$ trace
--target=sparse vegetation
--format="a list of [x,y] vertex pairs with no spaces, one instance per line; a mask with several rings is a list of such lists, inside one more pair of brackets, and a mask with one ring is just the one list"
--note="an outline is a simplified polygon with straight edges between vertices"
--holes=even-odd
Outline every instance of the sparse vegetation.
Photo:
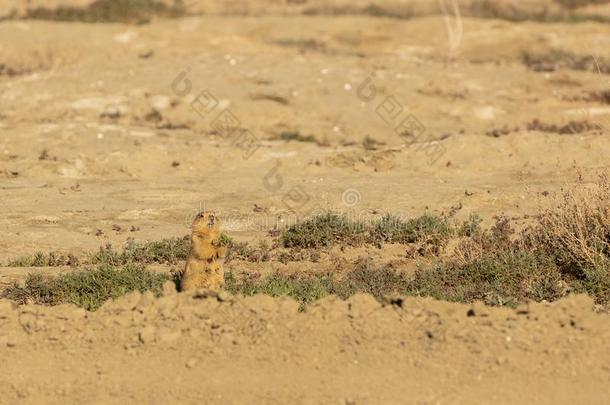
[[[516,235],[507,218],[499,218],[494,226],[488,229],[481,229],[481,219],[475,214],[459,226],[452,227],[443,218],[424,216],[406,222],[387,215],[375,225],[375,235],[383,240],[403,243],[455,236],[462,239],[452,253],[428,268],[419,268],[411,279],[385,266],[373,269],[368,261],[360,262],[353,271],[338,279],[330,275],[314,276],[274,274],[267,279],[248,279],[237,283],[233,278],[229,287],[230,291],[246,294],[262,293],[292,296],[304,305],[323,296],[330,294],[346,297],[357,292],[369,292],[377,297],[397,293],[406,295],[429,296],[445,300],[463,302],[481,300],[491,305],[515,305],[526,300],[551,301],[572,292],[585,292],[593,296],[598,303],[606,305],[610,304],[610,180],[604,174],[596,184],[574,191],[565,191],[556,201],[556,205],[542,212],[531,227]],[[354,224],[341,217],[329,214],[293,227],[287,234],[289,244],[300,246],[324,246],[338,240],[362,240],[367,231],[364,225],[356,225],[356,239],[350,231]]]
[[324,42],[319,41],[315,39],[303,39],[283,38],[285,39],[280,39],[273,42],[275,44],[284,47],[293,47],[298,49],[302,52],[309,51],[326,51],[326,46]]
[[592,131],[601,129],[599,125],[585,121],[571,121],[563,125],[551,124],[542,122],[536,119],[526,125],[529,131],[536,131],[554,133],[565,135],[569,135]]
[[7,75],[5,76],[11,77],[19,75],[24,73],[24,72],[7,65],[3,63],[0,63],[0,76]]
[[29,19],[36,19],[62,21],[74,21],[90,23],[112,22],[141,24],[149,22],[152,17],[160,17],[173,18],[186,15],[186,11],[181,1],[176,2],[173,6],[169,6],[161,2],[154,0],[97,0],[86,7],[61,6],[56,8],[48,8],[42,7],[29,10],[25,17]]
[[302,14],[309,15],[362,15],[376,17],[381,17],[401,19],[408,19],[416,16],[416,15],[410,6],[404,7],[383,7],[373,4],[358,7],[350,5],[336,6],[325,5],[318,7],[311,7],[304,10]]
[[362,143],[363,148],[366,150],[375,150],[379,149],[379,147],[385,144],[385,143],[377,141],[377,140],[367,135],[364,139]]
[[90,256],[89,261],[92,264],[104,264],[116,266],[132,263],[151,264],[149,263],[175,264],[181,260],[186,260],[190,250],[190,241],[188,237],[178,238],[164,239],[160,241],[155,241],[143,243],[137,243],[132,241],[128,242],[127,246],[120,252],[113,249],[110,244],[100,248],[98,252]]
[[160,295],[163,283],[171,279],[169,275],[155,273],[148,270],[143,266],[134,264],[116,268],[105,265],[93,270],[86,269],[72,272],[53,277],[35,273],[29,274],[23,285],[15,284],[9,287],[2,293],[2,297],[14,300],[23,304],[30,302],[38,304],[56,305],[64,303],[71,303],[89,310],[96,310],[107,300],[119,297],[129,292],[136,290],[143,292],[148,290],[153,291],[156,295]]
[[586,101],[593,102],[598,102],[604,104],[610,104],[610,90],[603,90],[599,91],[589,92],[586,97],[584,97],[585,102]]
[[[251,295],[259,293],[293,297],[304,306],[322,297],[332,294],[345,298],[359,292],[370,293],[379,299],[394,294],[434,297],[438,299],[461,302],[481,300],[491,305],[515,305],[526,300],[551,301],[573,292],[586,292],[602,305],[610,305],[610,178],[603,174],[595,184],[583,184],[577,189],[562,192],[554,201],[554,205],[544,210],[529,227],[518,233],[512,228],[508,218],[500,217],[492,227],[484,229],[478,216],[472,215],[462,223],[452,223],[445,217],[428,214],[407,220],[389,215],[370,223],[350,220],[346,217],[330,213],[315,216],[288,228],[276,240],[283,248],[276,251],[268,243],[262,243],[256,248],[235,241],[223,233],[220,241],[230,249],[227,260],[236,259],[262,263],[273,258],[284,262],[299,257],[314,261],[320,249],[336,245],[350,245],[396,243],[408,245],[407,253],[413,246],[422,254],[434,253],[437,257],[433,265],[422,266],[410,277],[389,265],[374,266],[370,260],[358,260],[352,270],[342,274],[286,274],[277,272],[265,278],[255,275],[240,278],[229,272],[226,276],[226,289],[233,293]],[[115,297],[135,289],[159,291],[162,282],[171,278],[149,272],[143,266],[148,263],[174,263],[187,257],[189,249],[188,237],[141,244],[131,243],[120,253],[107,246],[91,257],[91,263],[101,264],[97,270],[80,270],[54,278],[31,273],[22,286],[15,285],[4,291],[3,296],[21,302],[34,302],[48,304],[71,302],[89,309],[96,309],[106,299]],[[12,265],[43,266],[71,263],[68,256],[40,253],[32,257],[15,260]],[[458,239],[452,250],[439,255],[451,237]]]
[[301,303],[301,308],[308,304],[326,296],[331,294],[333,282],[329,275],[321,277],[294,274],[288,275],[277,272],[265,278],[260,278],[254,275],[239,280],[231,273],[225,274],[225,287],[230,293],[249,296],[257,294],[266,294],[274,297],[287,296],[292,298]]
[[[169,264],[175,264],[179,261],[186,260],[190,249],[190,241],[187,236],[183,238],[173,238],[157,241],[138,243],[130,240],[122,251],[115,250],[110,244],[101,247],[97,252],[90,254],[83,264],[118,266],[131,263],[148,264],[152,263]],[[13,267],[40,267],[75,266],[81,264],[81,260],[71,254],[65,254],[57,252],[46,254],[41,251],[31,256],[23,256],[9,261],[6,266]]]
[[38,252],[32,256],[24,256],[8,261],[8,267],[44,267],[67,266],[75,266],[79,264],[79,259],[70,254],[64,254],[57,252],[51,252],[47,254],[42,252]]
[[565,190],[557,200],[555,207],[545,210],[540,217],[536,226],[526,234],[524,245],[531,249],[542,251],[546,254],[556,257],[557,263],[567,270],[576,271],[578,276],[583,276],[591,269],[610,269],[610,178],[606,175],[602,175],[597,183],[574,190]]
[[345,299],[357,293],[369,293],[380,299],[387,295],[405,293],[409,282],[405,275],[395,271],[388,267],[374,268],[368,260],[361,260],[352,271],[340,278],[333,274],[309,275],[303,273],[295,274],[285,274],[278,272],[264,278],[254,275],[237,280],[232,273],[226,273],[226,289],[233,294],[251,295],[260,294],[267,294],[275,297],[286,296],[293,298],[300,303],[302,309],[308,304],[326,296],[333,294]]
[[529,300],[541,301],[546,300],[550,301],[561,297],[565,292],[560,273],[550,257],[537,256],[525,251],[501,251],[497,253],[487,253],[464,264],[453,262],[437,264],[432,269],[419,269],[409,285],[408,295],[429,296],[439,299],[458,302],[469,302],[480,300],[491,305],[514,305]]
[[584,7],[589,5],[606,4],[608,3],[607,0],[553,0],[557,3],[569,9],[575,9],[580,7]]
[[542,72],[554,71],[560,69],[567,69],[583,71],[597,72],[605,74],[610,74],[610,62],[604,58],[600,57],[595,57],[591,55],[579,55],[565,50],[553,49],[553,50],[542,52],[535,52],[525,51],[522,56],[522,60],[523,64],[533,71]]
[[264,241],[260,241],[257,248],[250,246],[250,244],[246,242],[239,242],[231,241],[227,246],[228,250],[227,255],[225,260],[227,263],[233,260],[243,260],[251,262],[265,262],[271,260],[271,246]]
[[[554,7],[548,4],[537,6],[527,3],[521,4],[490,0],[478,0],[460,6],[462,15],[477,18],[491,18],[517,22],[526,21],[533,21],[547,23],[559,22],[574,23],[584,21],[592,21],[607,22],[608,18],[600,14],[588,13],[574,13],[577,8],[593,4],[604,4],[605,0],[554,0],[558,5]],[[363,15],[375,17],[403,19],[409,19],[433,13],[431,9],[415,7],[411,4],[399,5],[387,5],[381,6],[374,4],[360,6],[331,6],[327,5],[307,8],[302,12],[307,15]]]
[[378,221],[371,223],[360,221],[353,221],[344,216],[331,213],[316,216],[294,225],[285,230],[280,237],[283,246],[289,248],[293,247],[308,248],[330,247],[336,244],[356,246],[366,243],[378,245],[385,243],[398,243],[407,244],[416,243],[427,245],[426,251],[432,251],[438,253],[454,230],[446,217],[427,214],[404,221],[397,216],[387,215],[383,217]]
[[349,220],[347,217],[330,213],[326,213],[308,219],[298,223],[284,230],[280,237],[281,242],[283,246],[289,248],[293,247],[308,248],[312,248],[329,247],[336,244],[358,245],[364,242],[367,238],[367,225],[362,222],[354,221]]
[[292,141],[303,142],[316,142],[316,140],[314,136],[310,134],[311,135],[302,135],[300,132],[296,131],[284,131],[279,134],[277,138],[279,140],[287,141],[288,142]]
[[404,221],[398,217],[390,215],[385,215],[381,220],[374,224],[374,228],[373,233],[374,239],[380,239],[386,242],[393,243],[415,243],[424,240],[432,241],[436,240],[445,239],[450,236],[452,229],[446,217],[424,214],[425,215]]
[[547,23],[561,22],[570,23],[575,23],[583,21],[592,21],[607,22],[609,18],[596,14],[590,14],[574,13],[574,10],[582,6],[593,4],[600,4],[606,0],[554,0],[560,7],[551,7],[547,4],[543,4],[538,7],[527,4],[520,5],[516,3],[509,3],[491,0],[481,0],[473,2],[471,6],[463,10],[463,14],[474,17],[485,18],[492,18],[518,22],[525,21],[533,21]]

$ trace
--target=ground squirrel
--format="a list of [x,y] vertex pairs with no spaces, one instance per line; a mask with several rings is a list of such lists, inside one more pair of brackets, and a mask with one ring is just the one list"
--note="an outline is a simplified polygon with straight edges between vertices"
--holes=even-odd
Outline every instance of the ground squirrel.
[[226,248],[220,244],[220,222],[217,216],[212,212],[201,212],[195,219],[192,226],[191,245],[191,250],[187,260],[185,269],[182,275],[180,286],[182,291],[201,289],[219,290],[224,284],[224,276],[223,265]]

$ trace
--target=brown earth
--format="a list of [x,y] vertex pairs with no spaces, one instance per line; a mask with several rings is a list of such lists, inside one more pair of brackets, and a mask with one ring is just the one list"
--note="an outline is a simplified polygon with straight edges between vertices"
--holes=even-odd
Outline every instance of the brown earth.
[[445,303],[426,299],[411,299],[383,306],[367,295],[357,295],[346,301],[329,298],[319,301],[302,314],[294,301],[260,296],[242,299],[225,296],[218,299],[172,294],[156,300],[150,295],[135,293],[109,303],[93,314],[71,306],[47,307],[30,306],[16,307],[9,301],[0,301],[0,355],[3,360],[3,372],[0,378],[0,403],[211,403],[397,404],[508,403],[581,403],[602,404],[609,395],[610,368],[607,363],[609,349],[610,317],[592,312],[592,300],[580,295],[551,304],[533,304],[513,310]]
[[[471,2],[461,2],[463,18],[443,18],[434,2],[256,2],[215,1],[189,5],[192,16],[137,25],[20,20],[26,7],[0,0],[0,16],[13,16],[0,22],[0,206],[0,265],[25,254],[56,250],[81,256],[107,243],[121,247],[130,237],[140,241],[184,235],[193,216],[203,205],[224,215],[226,232],[238,240],[263,240],[268,230],[327,209],[367,218],[390,212],[408,216],[429,212],[452,213],[459,219],[478,212],[489,223],[494,215],[508,215],[518,227],[557,191],[608,169],[610,104],[589,94],[610,91],[610,76],[602,71],[547,67],[537,72],[522,64],[522,53],[561,50],[602,63],[610,60],[609,25],[601,22],[512,22],[505,19],[477,18],[470,11]],[[416,299],[382,307],[363,295],[346,302],[326,300],[299,314],[293,302],[260,297],[219,302],[182,295],[155,300],[135,294],[88,315],[72,307],[45,308],[0,302],[0,403],[82,402],[89,403],[248,402],[277,403],[603,403],[608,396],[610,317],[593,312],[590,300],[580,296],[550,304],[532,304],[528,311],[476,307],[474,316],[466,316],[470,306]],[[395,262],[406,271],[416,266],[398,246],[368,247],[336,253],[349,261],[362,255]],[[305,262],[231,265],[248,271],[305,270],[337,263],[329,259],[320,264]],[[214,129],[214,118],[225,107],[240,121],[230,134]],[[212,113],[200,115],[191,104],[205,89],[219,103]],[[426,130],[417,140],[395,127],[412,114]],[[0,285],[24,278],[29,269],[0,267]],[[248,131],[262,141],[252,155],[233,141]],[[376,112],[389,109],[388,97],[403,106],[402,114],[386,121]],[[527,11],[541,6],[558,7],[556,1],[511,2]],[[607,4],[576,9],[581,14],[610,15]],[[382,5],[400,18],[372,16],[368,4]],[[312,137],[313,143],[279,140],[284,132]],[[89,3],[89,1],[29,1],[30,6]],[[362,83],[374,73],[375,98]],[[378,142],[362,144],[367,136]]]

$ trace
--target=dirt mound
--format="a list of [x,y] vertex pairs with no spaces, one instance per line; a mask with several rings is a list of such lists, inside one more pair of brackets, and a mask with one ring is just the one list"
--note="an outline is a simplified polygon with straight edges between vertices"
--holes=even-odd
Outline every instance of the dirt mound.
[[228,403],[251,401],[270,403],[446,403],[531,402],[544,403],[573,402],[600,403],[609,393],[610,368],[607,364],[610,317],[594,312],[591,299],[578,295],[550,304],[533,304],[513,310],[445,303],[426,299],[396,299],[384,306],[368,295],[358,295],[345,302],[330,296],[299,313],[296,301],[259,296],[247,298],[200,293],[192,295],[169,293],[158,299],[149,294],[134,293],[108,303],[95,313],[72,307],[15,306],[11,301],[0,301],[0,356],[4,361],[0,387],[0,402],[74,402],[117,403],[127,398],[133,403],[196,402],[218,400]]

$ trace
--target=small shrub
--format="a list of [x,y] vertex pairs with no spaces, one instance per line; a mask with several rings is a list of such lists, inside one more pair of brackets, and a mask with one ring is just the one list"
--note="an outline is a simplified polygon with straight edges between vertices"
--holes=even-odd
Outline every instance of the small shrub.
[[532,249],[540,250],[557,258],[558,263],[567,269],[576,269],[580,275],[584,275],[586,269],[609,268],[610,258],[610,180],[607,175],[602,175],[597,183],[590,187],[583,186],[579,189],[564,191],[555,202],[556,206],[543,212],[539,218],[537,226],[527,234],[524,240],[525,245]]
[[468,219],[462,223],[458,230],[458,236],[471,237],[476,237],[481,235],[482,231],[481,222],[482,224],[482,218],[477,214],[471,214]]
[[381,300],[386,296],[397,294],[404,294],[407,290],[409,283],[408,277],[404,273],[398,272],[388,266],[383,266],[379,268],[374,268],[369,260],[363,260],[356,264],[355,269],[346,274],[344,278],[337,284],[333,293],[343,298],[347,298],[356,293],[369,293],[379,300]]
[[368,135],[366,135],[362,143],[363,148],[366,150],[375,150],[379,149],[380,146],[384,145],[384,143],[376,140]]
[[366,238],[367,226],[363,223],[350,221],[346,217],[330,213],[320,215],[316,216],[294,225],[283,231],[280,237],[281,242],[283,246],[289,248],[293,247],[308,248],[312,248],[329,247],[335,244],[357,245],[362,243]]
[[417,254],[424,256],[431,254],[439,254],[453,233],[453,229],[446,217],[424,214],[424,215],[404,221],[397,217],[390,215],[386,215],[373,225],[371,241],[379,243],[384,242],[392,243],[413,244],[410,248],[410,256]]
[[2,295],[5,298],[11,299],[23,304],[30,302],[38,304],[56,305],[64,303],[71,303],[91,311],[98,309],[106,300],[117,298],[135,290],[143,292],[148,290],[153,291],[156,295],[160,295],[163,283],[171,278],[167,275],[154,273],[139,265],[128,265],[118,269],[105,265],[93,270],[81,270],[59,275],[55,277],[34,273],[28,275],[23,286],[16,284],[6,289]]
[[277,139],[282,140],[288,142],[292,141],[301,142],[316,142],[316,138],[312,135],[302,135],[300,132],[296,131],[284,131],[286,132],[281,132],[277,138]]
[[572,284],[573,289],[578,292],[584,292],[594,297],[596,302],[607,307],[610,307],[610,266],[606,265],[605,267],[595,268],[588,268],[583,270],[583,276],[580,280],[575,280]]
[[461,265],[465,265],[477,260],[481,259],[484,255],[497,254],[514,251],[516,242],[513,240],[514,230],[511,226],[508,218],[503,217],[499,217],[494,225],[489,229],[476,228],[472,233],[472,226],[478,226],[478,222],[474,224],[469,224],[472,219],[464,223],[458,235],[467,237],[459,242],[450,259]]

